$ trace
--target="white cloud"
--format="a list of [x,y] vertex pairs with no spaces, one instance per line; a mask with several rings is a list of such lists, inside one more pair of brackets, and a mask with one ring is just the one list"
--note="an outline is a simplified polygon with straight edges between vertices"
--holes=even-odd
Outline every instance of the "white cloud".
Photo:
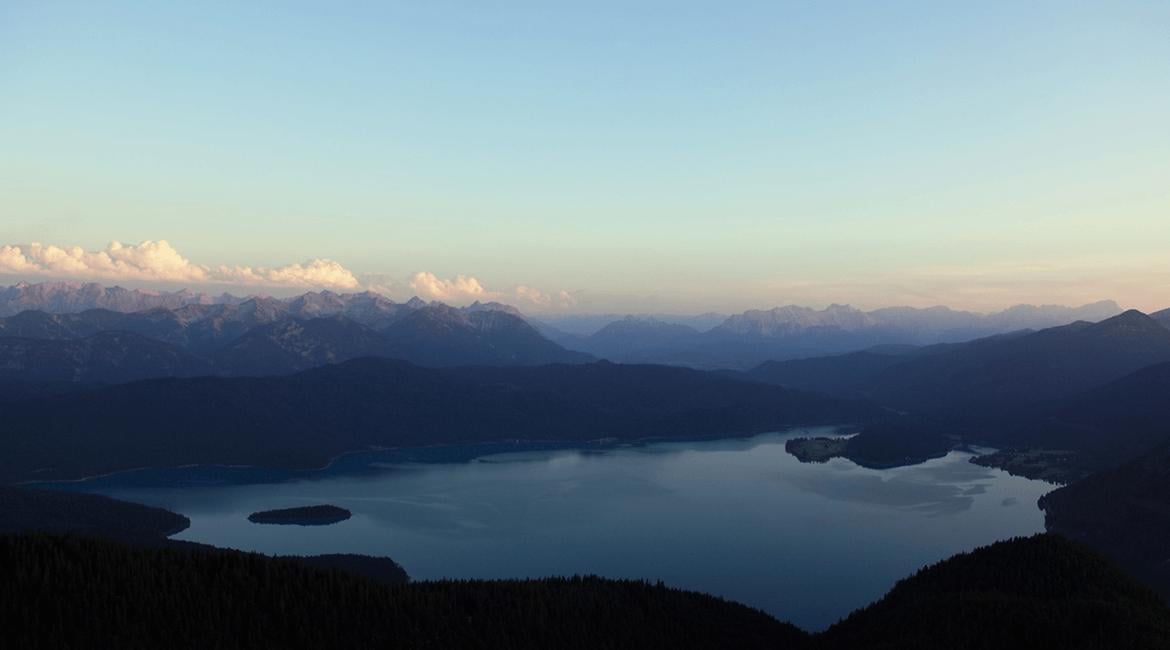
[[[370,290],[403,298],[408,288],[390,277],[382,274],[365,274],[360,278],[337,261],[318,259],[278,267],[207,265],[194,263],[182,255],[165,240],[148,240],[137,244],[112,243],[102,250],[88,251],[80,247],[63,247],[38,243],[0,246],[0,274],[117,281],[176,283],[191,285],[221,285],[303,289]],[[577,301],[566,291],[546,292],[528,285],[520,285],[508,290],[490,290],[475,276],[460,275],[447,279],[424,271],[413,274],[407,283],[410,291],[422,298],[461,305],[477,301],[499,301],[520,307],[547,310],[571,307]]]
[[223,266],[213,267],[196,264],[185,258],[165,240],[153,241],[148,240],[137,244],[124,244],[114,241],[103,250],[87,251],[80,247],[62,247],[37,243],[0,246],[0,273],[124,281],[154,281],[171,283],[248,285],[255,286],[352,289],[360,285],[353,273],[335,261],[322,259],[278,267]]
[[513,292],[518,300],[529,303],[536,306],[548,308],[566,308],[575,305],[576,301],[572,294],[566,291],[562,290],[550,294],[528,286],[520,285],[515,288]]
[[411,277],[410,287],[422,298],[447,302],[468,302],[476,300],[497,300],[496,294],[487,291],[477,278],[459,275],[452,279],[443,279],[430,272],[418,272]]
[[508,291],[488,290],[480,280],[472,276],[458,275],[452,279],[441,278],[432,273],[423,271],[414,274],[409,283],[412,290],[422,298],[458,304],[463,304],[475,301],[498,301],[522,307],[534,307],[547,309],[569,307],[576,303],[571,294],[563,290],[550,293],[525,285],[519,285]]
[[223,278],[224,282],[244,284],[289,287],[320,287],[344,289],[356,289],[360,284],[353,273],[337,262],[325,259],[316,259],[302,264],[294,264],[273,268],[239,266],[235,267],[219,266],[216,270],[216,276]]

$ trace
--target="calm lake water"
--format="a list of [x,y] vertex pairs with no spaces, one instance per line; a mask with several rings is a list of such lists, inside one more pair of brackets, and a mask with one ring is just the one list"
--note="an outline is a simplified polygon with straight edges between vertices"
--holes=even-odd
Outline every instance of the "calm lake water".
[[[971,453],[959,452],[915,466],[883,470],[865,469],[841,458],[824,464],[801,464],[783,450],[786,438],[831,430],[806,429],[745,439],[663,443],[629,447],[502,452],[492,447],[350,455],[323,472],[282,474],[210,468],[133,473],[72,485],[132,501],[165,507],[188,516],[193,524],[177,538],[272,554],[358,553],[391,556],[416,579],[529,577],[580,574],[655,580],[744,602],[813,631],[825,627],[851,611],[878,598],[898,580],[926,564],[995,540],[1042,531],[1044,518],[1035,501],[1052,486],[968,463]],[[253,511],[319,503],[337,504],[354,512],[351,520],[325,527],[256,525],[245,519]]]

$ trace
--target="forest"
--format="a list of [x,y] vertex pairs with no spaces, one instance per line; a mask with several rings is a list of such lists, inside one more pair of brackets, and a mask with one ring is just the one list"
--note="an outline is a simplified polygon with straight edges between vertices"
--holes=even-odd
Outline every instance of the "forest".
[[445,581],[384,585],[340,570],[315,568],[293,560],[199,547],[147,547],[73,535],[24,534],[0,536],[0,608],[8,621],[0,635],[6,647],[232,648],[281,647],[532,649],[541,648],[707,648],[836,649],[1161,648],[1170,647],[1170,612],[1157,596],[1084,547],[1051,534],[1001,542],[940,562],[900,582],[886,597],[816,636],[750,608],[710,596],[645,582],[582,577],[495,581]]

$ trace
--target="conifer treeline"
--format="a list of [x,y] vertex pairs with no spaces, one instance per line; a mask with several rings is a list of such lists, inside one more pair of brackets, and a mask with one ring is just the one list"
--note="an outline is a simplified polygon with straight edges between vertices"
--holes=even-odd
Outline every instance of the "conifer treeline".
[[815,637],[750,608],[709,596],[641,582],[607,580],[594,577],[513,581],[445,581],[386,586],[339,571],[316,569],[294,560],[203,548],[143,547],[74,536],[23,535],[0,537],[0,648],[423,648],[482,649],[752,648],[829,650],[1058,648],[1063,649],[1170,648],[1170,610],[1152,593],[1085,548],[1049,534],[1003,542],[946,560],[900,582],[886,597]]
[[800,648],[807,635],[756,610],[709,596],[640,582],[579,578],[514,581],[430,582],[391,587],[340,572],[310,568],[299,562],[243,553],[126,546],[116,542],[70,536],[22,535],[0,537],[0,608],[7,622],[0,632],[1,647],[236,648],[543,648]]

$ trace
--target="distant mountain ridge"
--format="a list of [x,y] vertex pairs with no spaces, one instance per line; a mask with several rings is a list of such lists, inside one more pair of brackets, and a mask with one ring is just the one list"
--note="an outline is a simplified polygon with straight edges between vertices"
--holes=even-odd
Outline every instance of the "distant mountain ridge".
[[426,305],[405,313],[378,330],[340,315],[303,319],[284,316],[284,312],[242,308],[258,303],[250,301],[236,305],[197,306],[204,312],[197,321],[178,311],[157,309],[129,314],[99,310],[63,315],[29,311],[0,321],[0,381],[113,383],[158,377],[206,375],[259,376],[284,374],[367,356],[402,359],[425,366],[488,365],[528,365],[589,362],[591,355],[567,350],[544,338],[523,319],[506,312],[489,309],[469,312],[441,305]]
[[[370,327],[383,326],[405,314],[429,305],[416,297],[400,304],[376,292],[340,293],[326,290],[282,298],[257,295],[242,297],[225,293],[217,296],[186,290],[163,292],[104,286],[96,283],[48,282],[33,284],[23,282],[0,289],[0,317],[12,316],[25,311],[39,311],[52,314],[73,314],[97,309],[122,313],[166,310],[198,318],[207,318],[211,314],[234,312],[233,307],[250,306],[245,308],[260,314],[267,312],[272,315],[261,322],[270,322],[280,317],[311,318],[342,315]],[[521,317],[516,307],[496,302],[477,302],[464,308],[467,312],[486,311],[502,311]]]
[[[1122,308],[1108,300],[1077,307],[1020,305],[988,315],[937,307],[928,308],[892,307],[865,311],[846,305],[833,305],[820,310],[792,305],[725,316],[710,313],[697,316],[565,316],[543,320],[528,318],[513,306],[493,302],[478,303],[460,309],[465,314],[484,312],[505,313],[526,320],[540,335],[567,349],[622,362],[659,363],[707,368],[747,369],[762,362],[852,352],[882,345],[925,345],[965,341],[1021,329],[1042,329],[1078,321],[1096,322],[1121,313]],[[289,298],[214,296],[189,291],[157,292],[66,282],[22,283],[0,290],[0,317],[32,309],[63,315],[97,309],[124,313],[158,311],[158,328],[170,326],[174,331],[170,337],[140,328],[130,330],[173,343],[201,355],[239,337],[250,328],[284,319],[306,319],[341,316],[380,331],[422,307],[442,307],[441,303],[426,303],[416,297],[401,304],[374,292],[343,294],[328,291],[310,292]],[[442,356],[432,349],[428,356]]]
[[794,359],[860,351],[877,346],[902,345],[918,346],[962,342],[1023,329],[1043,329],[1079,321],[1096,322],[1121,314],[1122,308],[1110,300],[1077,307],[1020,305],[988,315],[937,307],[928,308],[894,307],[865,311],[846,305],[833,305],[821,310],[792,305],[766,310],[751,310],[727,317],[722,323],[705,330],[680,329],[687,326],[646,317],[628,317],[614,321],[585,336],[552,331],[549,336],[566,347],[617,361],[678,364],[698,367],[747,369],[766,361]]
[[[189,292],[163,294],[60,283],[17,285],[21,306],[29,306],[34,298],[44,298],[45,305],[68,310],[63,313],[27,310],[0,320],[0,380],[115,382],[121,380],[200,374],[243,375],[285,374],[321,365],[367,356],[398,358],[428,366],[487,364],[513,365],[586,362],[593,359],[589,354],[566,350],[537,332],[514,307],[492,302],[454,308],[437,302],[427,303],[417,298],[399,304],[373,292],[342,294],[326,291],[312,292],[285,299],[262,297],[216,299]],[[108,363],[99,369],[91,368],[79,341],[102,335],[97,341],[106,341],[110,332],[121,332],[125,349],[120,355],[104,354],[103,360],[124,359],[127,367],[119,369]],[[105,304],[124,309],[157,303],[176,306],[153,306],[136,312],[102,308],[68,311],[89,304]]]
[[1170,360],[1170,330],[1138,311],[1131,310],[1096,323],[1082,321],[1036,331],[1019,331],[965,342],[906,349],[876,349],[840,355],[764,363],[747,373],[755,379],[796,388],[821,391],[841,396],[865,396],[893,408],[920,412],[952,410],[982,401],[1002,405],[1019,402],[1040,402],[1064,398],[1117,379],[1146,366]]
[[0,317],[13,315],[26,310],[36,310],[54,313],[67,313],[99,308],[113,311],[130,312],[156,308],[176,309],[190,304],[214,304],[238,302],[242,300],[226,294],[216,297],[184,289],[172,292],[160,292],[137,289],[127,289],[119,286],[106,287],[97,283],[87,283],[60,281],[31,284],[24,281],[0,290]]

